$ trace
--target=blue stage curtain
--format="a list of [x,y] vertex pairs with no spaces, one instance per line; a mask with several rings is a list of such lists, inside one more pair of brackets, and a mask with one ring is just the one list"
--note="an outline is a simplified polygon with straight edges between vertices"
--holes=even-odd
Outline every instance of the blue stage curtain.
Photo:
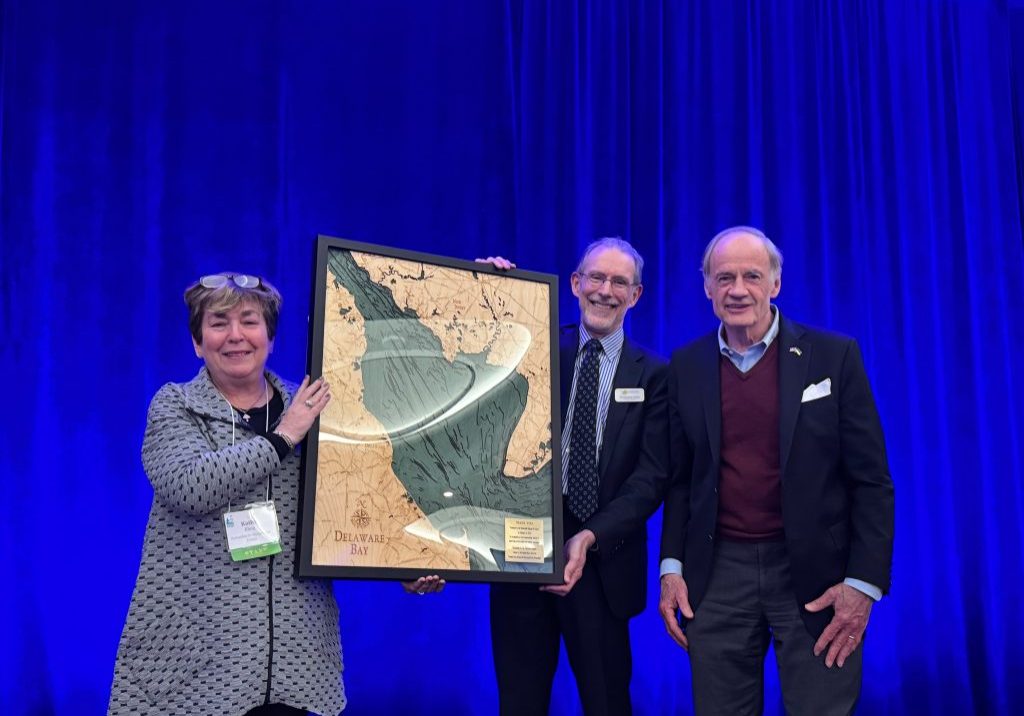
[[[862,714],[1024,713],[1021,588],[1024,558],[1021,348],[1024,344],[1022,209],[1024,38],[1021,3],[956,1],[526,1],[168,2],[4,0],[0,54],[0,366],[6,395],[1,454],[0,713],[34,715],[99,713],[105,708],[117,642],[135,577],[151,493],[138,459],[145,408],[163,381],[188,379],[196,369],[180,293],[199,274],[228,269],[267,275],[287,297],[272,367],[293,379],[303,374],[312,246],[317,232],[463,257],[502,253],[528,268],[568,275],[582,246],[599,235],[623,235],[647,257],[646,289],[628,324],[633,336],[665,353],[715,326],[697,271],[703,244],[719,229],[736,222],[757,224],[778,242],[786,257],[780,306],[787,316],[853,334],[861,343],[885,427],[898,498],[893,592],[873,612],[866,648]],[[496,712],[485,586],[452,584],[441,597],[411,598],[393,583],[338,582],[350,714],[483,714]],[[658,585],[652,568],[649,609],[634,622],[634,698],[637,714],[691,713],[687,657],[666,638],[655,609]],[[564,662],[556,683],[553,713],[580,712]],[[773,663],[769,660],[767,713],[781,713]],[[576,305],[563,282],[561,315],[572,321]]]

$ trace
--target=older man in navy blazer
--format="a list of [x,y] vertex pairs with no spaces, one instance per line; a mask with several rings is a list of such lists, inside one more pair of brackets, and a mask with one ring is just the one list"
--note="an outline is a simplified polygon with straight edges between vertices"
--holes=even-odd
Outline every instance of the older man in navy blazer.
[[706,247],[703,265],[705,291],[722,323],[718,330],[674,352],[669,369],[669,419],[672,474],[663,518],[660,610],[669,634],[689,653],[697,714],[760,714],[763,706],[763,663],[769,642],[773,642],[787,714],[849,714],[859,698],[864,634],[872,606],[889,588],[894,528],[894,497],[881,426],[858,346],[851,338],[804,327],[783,317],[771,302],[780,292],[782,257],[775,245],[758,229],[735,226],[718,234]]
[[547,716],[560,643],[563,639],[576,680],[584,713],[588,716],[624,716],[630,713],[631,658],[628,621],[644,608],[646,589],[646,519],[660,505],[667,476],[665,362],[627,339],[623,333],[623,317],[641,296],[642,257],[622,239],[605,238],[588,245],[570,282],[580,307],[580,325],[563,328],[560,342],[563,438],[564,531],[567,536],[565,584],[554,587],[494,583],[491,588],[491,631],[501,713],[511,716]]

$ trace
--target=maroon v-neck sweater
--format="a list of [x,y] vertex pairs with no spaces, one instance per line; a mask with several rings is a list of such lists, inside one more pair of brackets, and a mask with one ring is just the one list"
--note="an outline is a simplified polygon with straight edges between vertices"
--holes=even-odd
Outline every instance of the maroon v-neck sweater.
[[720,357],[721,399],[722,419],[718,522],[719,537],[737,541],[766,541],[783,539],[779,455],[779,396],[778,343],[775,339],[757,364],[744,375],[725,355]]

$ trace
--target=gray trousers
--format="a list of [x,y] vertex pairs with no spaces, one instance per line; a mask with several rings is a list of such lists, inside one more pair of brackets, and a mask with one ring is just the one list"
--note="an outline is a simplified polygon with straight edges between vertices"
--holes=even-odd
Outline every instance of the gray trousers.
[[763,710],[763,668],[769,643],[773,641],[785,710],[791,716],[839,716],[852,713],[859,696],[862,672],[862,647],[858,648],[841,667],[827,668],[824,663],[827,650],[817,657],[812,653],[815,640],[804,626],[792,587],[788,556],[784,542],[744,543],[724,541],[717,543],[708,589],[687,627],[695,709],[697,716],[736,716],[761,714]]

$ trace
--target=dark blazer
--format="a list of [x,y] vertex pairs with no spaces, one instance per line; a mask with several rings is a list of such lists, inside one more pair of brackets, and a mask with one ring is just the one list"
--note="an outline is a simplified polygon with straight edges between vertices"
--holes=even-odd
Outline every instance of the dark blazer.
[[[667,368],[665,360],[626,339],[614,378],[599,458],[599,509],[583,527],[591,529],[597,537],[597,551],[588,556],[588,564],[598,571],[610,609],[616,616],[627,619],[643,611],[646,599],[647,532],[645,522],[661,503],[667,481],[668,467],[666,401]],[[564,425],[579,344],[578,327],[570,326],[562,328],[560,340],[560,362],[562,421]],[[618,388],[643,388],[644,402],[616,402],[614,391]]]
[[[808,328],[779,316],[780,456],[783,522],[795,594],[807,629],[817,638],[832,617],[832,610],[811,615],[803,605],[849,576],[889,591],[894,529],[894,495],[879,418],[857,343],[852,338]],[[669,369],[669,422],[672,475],[665,501],[661,547],[661,557],[681,560],[692,606],[695,610],[707,588],[716,536],[721,429],[720,354],[716,331],[674,352]],[[831,395],[802,403],[804,388],[831,378]]]

